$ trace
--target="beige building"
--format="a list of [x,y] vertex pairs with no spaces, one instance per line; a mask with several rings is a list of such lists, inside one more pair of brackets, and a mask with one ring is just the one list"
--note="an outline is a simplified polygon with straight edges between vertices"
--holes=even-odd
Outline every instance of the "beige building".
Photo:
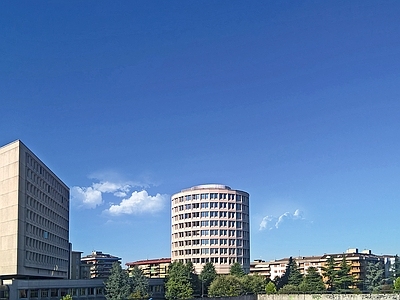
[[175,194],[171,198],[172,204],[171,257],[171,261],[192,262],[197,273],[200,273],[204,264],[210,262],[214,264],[217,274],[229,274],[230,266],[236,262],[240,263],[247,274],[250,268],[249,202],[249,194],[243,191],[233,190],[229,186],[214,184],[208,184],[191,187]]
[[69,266],[69,188],[33,153],[22,143],[22,142],[17,140],[0,148],[0,279],[19,278],[58,278],[63,279],[68,278]]
[[[373,254],[370,250],[365,250],[359,251],[357,248],[347,249],[345,253],[327,254],[316,256],[309,256],[293,257],[301,273],[306,275],[308,267],[315,267],[322,276],[323,272],[323,268],[327,266],[327,260],[331,257],[333,257],[336,265],[336,269],[340,269],[340,264],[345,256],[347,264],[350,266],[350,273],[355,279],[360,289],[364,291],[364,283],[366,276],[367,267],[369,263],[380,263],[383,270],[385,270],[385,276],[388,277],[389,273],[391,256],[387,255],[383,256]],[[266,262],[261,260],[256,260],[251,263],[250,272],[252,274],[257,274],[269,277],[272,281],[276,276],[281,277],[285,272],[290,258],[285,258]]]
[[151,259],[141,260],[133,262],[129,262],[125,264],[128,268],[128,271],[130,275],[134,267],[137,267],[142,270],[143,274],[148,278],[164,278],[166,277],[168,272],[168,268],[171,262],[171,258],[162,258],[158,259]]

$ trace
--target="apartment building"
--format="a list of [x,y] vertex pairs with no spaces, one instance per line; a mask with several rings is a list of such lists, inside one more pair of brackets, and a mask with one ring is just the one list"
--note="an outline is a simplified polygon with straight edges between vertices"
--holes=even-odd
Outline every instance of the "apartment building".
[[231,189],[228,185],[209,184],[191,187],[171,196],[171,216],[172,220],[171,237],[171,261],[192,262],[197,273],[200,273],[204,264],[210,261],[214,265],[217,273],[222,274],[229,273],[230,266],[238,261],[243,267],[244,271],[248,273],[250,269],[249,201],[249,194],[243,191]]
[[[389,269],[390,262],[393,261],[393,257],[388,255],[382,256],[373,254],[370,250],[366,250],[360,251],[356,248],[352,248],[343,253],[326,254],[318,256],[302,256],[293,258],[296,262],[301,273],[306,274],[309,267],[315,267],[322,276],[323,272],[322,268],[327,266],[327,261],[331,256],[335,260],[337,269],[339,269],[344,256],[347,263],[351,266],[350,273],[354,277],[356,282],[359,284],[361,289],[366,276],[367,264],[380,262],[385,271]],[[272,279],[273,280],[276,276],[281,277],[285,272],[290,258],[285,258],[266,262],[261,260],[258,260],[251,263],[250,273],[255,274],[259,274]]]
[[108,254],[104,253],[100,251],[94,251],[88,255],[81,258],[82,265],[89,265],[89,278],[100,278],[107,279],[111,273],[112,265],[116,262],[120,263],[121,258]]
[[57,278],[64,279],[68,278],[70,245],[69,244],[69,188],[31,151],[19,140],[0,147],[0,276],[0,280],[34,278]]
[[171,258],[163,258],[159,259],[153,259],[141,260],[133,262],[129,262],[125,264],[128,268],[128,273],[130,274],[133,268],[136,267],[140,268],[145,276],[148,278],[164,278],[166,277],[168,272],[168,268],[171,262]]

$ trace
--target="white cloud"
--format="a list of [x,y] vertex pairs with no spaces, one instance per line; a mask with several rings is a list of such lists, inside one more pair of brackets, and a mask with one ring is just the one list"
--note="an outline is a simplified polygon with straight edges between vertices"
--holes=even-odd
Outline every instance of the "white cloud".
[[80,207],[81,206],[88,208],[94,208],[99,205],[103,204],[102,194],[101,192],[91,187],[78,187],[76,186],[71,188],[71,196],[73,201],[80,203]]
[[148,212],[155,212],[160,211],[164,206],[164,202],[169,198],[165,195],[157,194],[153,196],[148,195],[147,191],[143,190],[139,192],[134,191],[129,198],[121,200],[120,204],[115,204],[111,205],[109,209],[105,210],[104,212],[108,213],[114,216],[125,214],[131,215],[132,214],[136,214]]
[[260,223],[259,228],[259,230],[263,230],[268,229],[268,230],[277,229],[286,221],[289,220],[293,221],[300,220],[305,220],[302,213],[299,209],[296,209],[294,213],[286,212],[279,216],[280,217],[270,216],[265,216]]
[[[112,205],[109,210],[111,214],[116,215],[126,213],[129,211],[128,206],[136,212],[154,211],[161,207],[160,203],[162,203],[161,199],[165,197],[158,194],[154,197],[148,196],[146,191],[138,192],[132,192],[133,187],[144,187],[144,185],[128,181],[120,181],[100,180],[92,183],[91,186],[83,187],[75,186],[71,188],[71,195],[72,203],[80,207],[87,208],[95,208],[100,205],[104,204],[105,199],[109,199],[110,197],[116,197],[118,202],[123,198],[122,202],[118,205]],[[130,198],[126,199],[129,194]],[[104,197],[107,193],[108,197]],[[147,201],[142,200],[147,198]]]

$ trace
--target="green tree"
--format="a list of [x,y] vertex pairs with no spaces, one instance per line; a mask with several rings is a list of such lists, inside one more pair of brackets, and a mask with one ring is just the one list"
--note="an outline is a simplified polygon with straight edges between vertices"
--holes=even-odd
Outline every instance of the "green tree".
[[344,254],[341,262],[337,271],[337,276],[334,284],[335,284],[337,290],[347,290],[354,284],[355,278],[350,274],[351,266],[347,263],[345,255]]
[[380,291],[381,286],[384,284],[384,269],[382,263],[378,261],[378,262],[374,263],[372,262],[368,262],[366,267],[366,271],[364,285],[364,289],[370,292],[376,292]]
[[148,289],[148,280],[143,273],[143,271],[137,266],[135,266],[132,270],[130,275],[131,285],[132,294],[131,294],[130,298],[135,299],[143,299],[148,297],[149,296]]
[[271,281],[270,282],[269,281],[265,287],[265,290],[266,294],[275,294],[277,291],[275,284]]
[[303,279],[303,282],[299,285],[299,289],[304,292],[317,292],[324,291],[325,289],[325,285],[321,276],[318,271],[315,267],[309,267],[306,274]]
[[400,292],[400,277],[398,277],[394,282],[394,291],[396,292]]
[[130,282],[128,274],[125,270],[123,270],[119,263],[115,262],[112,266],[111,274],[107,280],[105,284],[105,292],[106,292],[105,296],[107,300],[119,300],[128,298],[131,291]]
[[68,294],[68,295],[63,296],[60,300],[73,300],[72,296]]
[[257,274],[253,275],[245,275],[241,277],[242,285],[243,289],[243,293],[246,293],[257,294],[265,292],[265,288],[266,284],[265,279],[264,277]]
[[196,274],[194,266],[192,262],[190,261],[188,261],[185,265],[186,270],[187,274],[190,279],[190,281],[193,291],[194,294],[199,295],[200,295],[201,291],[201,285],[198,274]]
[[239,277],[232,275],[220,275],[212,282],[209,288],[209,296],[212,297],[233,297],[241,295],[243,291],[242,283]]
[[165,285],[166,292],[165,293],[165,297],[168,299],[189,299],[193,297],[193,293],[194,291],[192,285],[190,273],[191,269],[190,265],[186,265],[178,261],[176,261],[169,265],[167,281]]
[[323,272],[322,274],[325,279],[326,279],[325,283],[327,286],[327,290],[332,291],[334,291],[335,287],[335,283],[337,275],[336,264],[336,263],[333,256],[329,256],[327,259],[326,263],[326,267],[323,267],[321,268]]
[[287,294],[298,293],[299,291],[299,287],[296,285],[291,284],[287,284],[283,286],[278,292],[280,294]]
[[290,272],[290,267],[292,264],[293,259],[294,258],[290,257],[288,263],[286,267],[285,272],[281,277],[277,276],[274,278],[274,282],[277,289],[279,291],[284,285],[288,284],[288,280]]
[[203,294],[208,294],[208,289],[213,280],[217,277],[217,274],[214,266],[211,262],[207,262],[203,267],[199,277],[202,284],[202,291],[201,296],[203,296]]
[[237,262],[236,262],[230,266],[230,275],[231,275],[235,276],[240,277],[245,275],[245,273],[243,269],[241,264]]
[[303,276],[300,271],[296,262],[293,258],[289,264],[288,263],[289,268],[288,283],[289,284],[299,286],[303,279]]

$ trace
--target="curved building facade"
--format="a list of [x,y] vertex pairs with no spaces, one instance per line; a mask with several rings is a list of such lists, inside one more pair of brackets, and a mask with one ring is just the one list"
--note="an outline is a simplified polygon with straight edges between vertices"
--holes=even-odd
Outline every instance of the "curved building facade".
[[236,262],[240,263],[247,274],[250,268],[250,246],[249,223],[249,193],[238,190],[234,190],[227,186],[215,184],[208,184],[191,187],[175,194],[171,198],[172,203],[171,255],[172,262],[177,261],[186,262],[191,261],[197,273],[201,272],[203,265],[208,262],[212,262],[218,274],[229,274],[230,266]]

